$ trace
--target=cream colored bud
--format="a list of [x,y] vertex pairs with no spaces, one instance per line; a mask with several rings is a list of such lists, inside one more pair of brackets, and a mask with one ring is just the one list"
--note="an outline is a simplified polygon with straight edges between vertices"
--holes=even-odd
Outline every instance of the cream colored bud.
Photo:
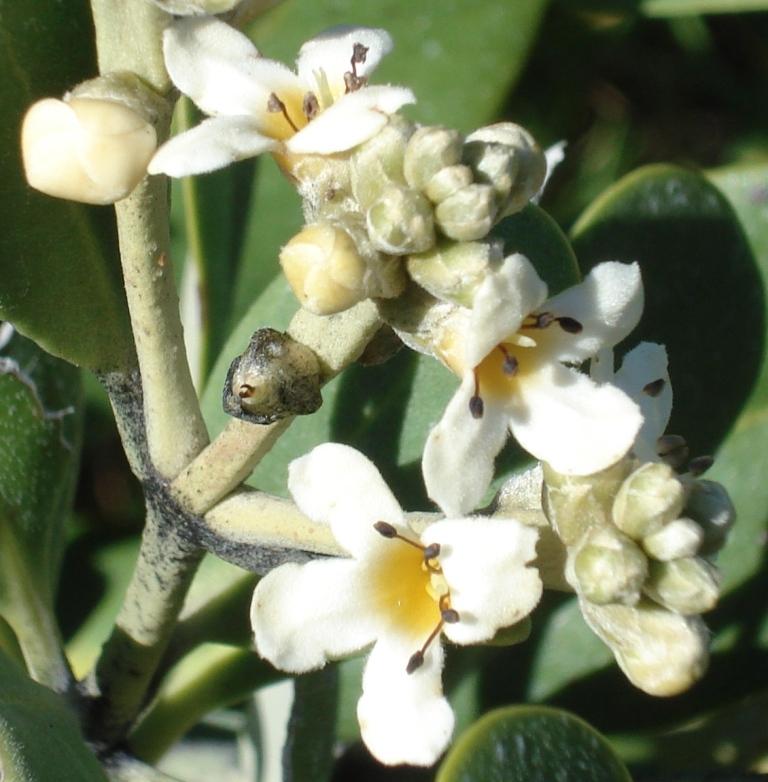
[[460,190],[473,183],[473,171],[466,165],[455,165],[446,167],[437,172],[429,181],[423,191],[433,203],[440,203]]
[[725,488],[719,483],[709,480],[700,479],[692,482],[689,486],[689,493],[684,512],[702,527],[704,538],[699,554],[710,555],[720,550],[726,541],[728,533],[735,521],[736,512],[732,502]]
[[371,242],[380,251],[394,255],[404,255],[427,250],[435,244],[434,224],[432,207],[426,198],[417,192],[405,187],[390,186],[385,189],[368,210],[366,214],[366,221]]
[[613,508],[613,517],[615,525],[632,538],[639,540],[657,532],[668,523],[679,516],[685,501],[685,489],[670,466],[663,463],[645,463],[631,474],[623,483],[616,497]]
[[642,545],[645,551],[656,560],[665,561],[693,556],[700,550],[704,537],[703,530],[697,523],[687,518],[679,518],[670,522],[660,530],[642,539]]
[[656,696],[673,696],[689,688],[704,674],[708,663],[708,634],[705,626],[699,617],[686,617],[678,615],[648,601],[643,601],[635,607],[616,605],[599,606],[581,599],[580,606],[585,619],[592,629],[611,649],[619,665],[632,683],[646,693]]
[[437,126],[428,126],[417,129],[406,146],[403,164],[406,181],[413,188],[424,190],[431,179],[442,169],[460,164],[462,155],[462,136],[458,131]]
[[49,195],[92,204],[109,204],[127,197],[145,175],[147,166],[155,150],[157,140],[154,128],[139,113],[116,101],[85,98],[73,98],[63,101],[49,98],[36,102],[28,111],[22,124],[21,139],[23,164],[28,183],[34,188]]
[[476,289],[486,277],[494,263],[501,260],[502,254],[496,244],[476,242],[444,242],[424,253],[414,254],[408,257],[406,267],[411,277],[422,287],[440,299],[446,299],[467,307],[471,306]]
[[704,560],[694,557],[689,557],[666,562],[651,562],[649,577],[644,589],[647,595],[658,603],[675,612],[684,615],[694,615],[708,611],[716,606],[719,595],[719,574],[713,566]]
[[437,205],[435,212],[435,217],[439,227],[447,237],[460,241],[473,241],[485,237],[494,223],[497,212],[494,191],[490,185],[472,184],[458,191]]
[[240,0],[152,0],[153,3],[167,12],[177,15],[201,15],[208,14],[212,15],[224,13],[231,10],[240,3]]
[[304,308],[316,314],[327,315],[345,310],[366,298],[365,281],[367,267],[353,239],[343,228],[327,223],[316,223],[305,227],[284,246],[280,254],[280,262],[289,285]]
[[597,604],[618,603],[633,605],[640,599],[642,587],[648,572],[648,563],[646,557],[640,548],[627,537],[617,532],[612,528],[605,528],[592,531],[573,559],[573,575],[575,579],[574,587],[583,598]]

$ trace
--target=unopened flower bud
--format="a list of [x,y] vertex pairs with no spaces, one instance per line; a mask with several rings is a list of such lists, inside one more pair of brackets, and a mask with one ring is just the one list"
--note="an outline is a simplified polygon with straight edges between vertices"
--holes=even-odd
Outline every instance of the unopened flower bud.
[[663,463],[645,463],[627,478],[617,493],[613,508],[613,518],[617,527],[634,539],[639,540],[655,533],[668,523],[679,516],[685,502],[685,491],[683,485],[669,466]]
[[618,603],[633,605],[638,602],[648,570],[647,559],[640,548],[627,537],[610,528],[597,529],[589,535],[586,542],[575,555],[573,562],[574,587],[582,597],[596,604]]
[[427,250],[435,244],[435,234],[432,208],[426,197],[406,187],[388,186],[366,212],[366,219],[369,236],[374,246],[383,252],[394,255],[404,255]]
[[471,306],[476,289],[486,277],[493,263],[501,260],[501,252],[495,244],[478,242],[441,242],[440,244],[424,253],[409,255],[406,264],[409,274],[418,284],[438,298],[452,301],[463,306]]
[[712,609],[716,605],[719,595],[719,577],[715,568],[704,560],[694,557],[689,557],[666,562],[651,562],[649,577],[644,588],[645,593],[658,603],[675,612],[684,615],[696,615]]
[[472,184],[458,191],[438,204],[435,211],[436,222],[444,234],[450,238],[460,241],[472,241],[485,237],[494,223],[497,212],[493,187],[488,185]]
[[709,480],[702,479],[691,482],[685,509],[685,513],[697,522],[703,530],[704,538],[699,553],[705,556],[715,553],[724,545],[729,531],[735,520],[735,509],[725,488],[719,483]]
[[433,203],[440,203],[462,189],[473,183],[473,174],[471,169],[464,165],[452,165],[444,168],[437,172],[427,183],[424,192]]
[[167,12],[172,14],[184,16],[193,15],[203,15],[207,14],[212,15],[224,13],[231,10],[240,3],[240,0],[150,0],[156,5]]
[[145,175],[147,166],[155,150],[157,140],[154,128],[141,114],[123,103],[117,101],[84,97],[69,97],[62,100],[46,98],[32,105],[24,118],[21,134],[23,164],[28,183],[34,188],[49,195],[92,204],[110,204],[127,197]]
[[702,528],[695,522],[687,518],[679,518],[670,522],[657,532],[643,538],[642,545],[645,551],[656,560],[665,561],[694,556],[700,549],[704,536]]
[[686,617],[678,615],[648,601],[643,601],[636,606],[610,605],[600,606],[581,600],[580,605],[584,617],[592,629],[611,649],[619,665],[633,684],[645,692],[655,696],[672,696],[684,691],[701,678],[708,664],[708,634],[705,626],[699,617]]
[[366,298],[365,280],[367,268],[352,237],[343,228],[327,223],[317,223],[305,227],[281,249],[280,262],[289,285],[304,308],[316,314],[323,315],[332,314],[347,309]]
[[461,162],[462,152],[462,136],[458,131],[437,126],[426,126],[418,129],[411,137],[406,147],[403,161],[405,178],[410,186],[419,190],[423,190],[434,175],[444,168],[457,165]]

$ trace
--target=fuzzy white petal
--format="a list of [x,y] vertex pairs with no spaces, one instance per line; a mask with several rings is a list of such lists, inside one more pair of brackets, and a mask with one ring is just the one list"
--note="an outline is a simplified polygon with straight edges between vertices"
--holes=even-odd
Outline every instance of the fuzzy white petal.
[[542,584],[536,568],[526,566],[536,557],[537,531],[512,519],[487,519],[469,518],[438,522],[428,527],[421,538],[424,544],[440,543],[440,564],[450,589],[451,605],[459,614],[459,622],[445,625],[443,630],[446,636],[456,643],[467,644],[483,642],[493,637],[499,629],[510,626],[527,616],[538,603],[542,592]]
[[440,421],[431,431],[426,442],[422,463],[424,479],[428,495],[440,506],[447,516],[459,516],[475,508],[482,499],[493,475],[495,457],[502,447],[507,437],[507,416],[505,408],[488,400],[481,418],[476,419],[470,414],[469,401],[474,392],[474,378],[471,372],[466,374],[460,387],[448,404]]
[[330,29],[302,44],[297,60],[297,71],[302,81],[316,89],[317,76],[321,71],[334,91],[338,89],[344,91],[344,72],[351,72],[351,62],[354,45],[358,43],[368,48],[365,62],[356,64],[356,72],[359,77],[366,77],[371,74],[382,58],[391,51],[393,44],[391,37],[385,30],[363,27],[342,26]]
[[550,179],[555,169],[565,158],[565,150],[567,146],[567,142],[562,140],[546,148],[544,152],[546,163],[546,172],[544,180],[538,192],[532,199],[533,203],[538,203],[543,195]]
[[289,563],[276,568],[260,581],[254,593],[251,609],[251,618],[257,652],[279,669],[294,673],[300,673],[320,668],[327,662],[360,650],[374,642],[380,626],[376,613],[370,610],[371,600],[367,569],[352,559],[328,559],[301,564]]
[[391,634],[378,640],[369,656],[363,676],[363,693],[358,703],[357,713],[363,740],[371,752],[380,762],[390,765],[405,763],[420,766],[431,766],[446,748],[453,730],[454,717],[449,704],[442,694],[441,678],[443,651],[438,641],[432,643],[424,656],[424,664],[410,675],[405,670],[410,657],[416,650],[407,638]]
[[522,446],[538,459],[548,462],[555,470],[564,474],[586,475],[605,469],[623,457],[632,445],[642,423],[642,418],[639,408],[624,392],[609,384],[597,385],[589,377],[551,361],[542,365],[537,371],[520,377],[517,395],[509,403],[510,425],[513,434]]
[[176,20],[164,33],[164,50],[166,65],[174,84],[207,114],[242,115],[249,114],[256,117],[266,113],[270,93],[294,93],[302,91],[302,85],[297,76],[284,65],[261,57],[254,46],[247,37],[228,25],[212,17],[190,18]]
[[643,287],[638,263],[626,264],[615,262],[605,262],[594,267],[583,282],[564,291],[546,302],[543,309],[558,317],[564,316],[573,318],[581,324],[582,330],[577,334],[570,334],[553,324],[552,329],[557,329],[556,357],[565,361],[580,361],[589,358],[602,348],[615,346],[636,326],[642,313],[643,303]]
[[361,89],[343,96],[288,140],[286,146],[290,152],[298,154],[331,154],[348,150],[360,144],[375,135],[388,121],[388,116],[404,105],[415,102],[415,97],[410,89],[390,86],[376,86]]
[[402,510],[373,463],[355,449],[341,444],[325,443],[315,448],[308,454],[293,461],[289,466],[288,487],[299,508],[313,520],[329,524],[339,544],[355,557],[364,558],[380,545],[391,545],[372,528],[378,520],[405,526]]
[[539,277],[531,263],[521,253],[506,257],[499,269],[485,277],[474,296],[469,331],[465,348],[466,368],[475,367],[498,344],[518,330],[524,318],[545,301],[547,294],[547,286]]
[[248,158],[279,148],[279,142],[262,135],[249,117],[215,117],[205,120],[190,130],[173,137],[160,148],[150,162],[148,169],[150,174],[165,174],[176,177],[205,173],[222,168],[236,161]]
[[[644,461],[657,459],[656,441],[664,433],[670,417],[673,401],[673,394],[668,372],[668,363],[666,350],[661,344],[643,342],[625,356],[613,382],[633,399],[639,405],[644,417],[644,422],[636,441],[634,450],[637,456]],[[647,385],[658,380],[663,380],[664,384],[659,392],[654,396],[644,391]]]

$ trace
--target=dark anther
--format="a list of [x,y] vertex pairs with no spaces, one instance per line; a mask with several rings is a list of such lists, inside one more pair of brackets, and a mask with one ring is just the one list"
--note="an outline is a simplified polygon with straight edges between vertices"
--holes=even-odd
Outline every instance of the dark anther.
[[268,99],[267,106],[267,110],[272,113],[281,113],[291,127],[296,132],[298,132],[298,128],[291,119],[284,104],[275,93],[271,93]]
[[583,326],[580,322],[573,318],[565,316],[556,318],[556,319],[562,329],[569,334],[578,334],[583,330]]
[[353,47],[353,54],[351,60],[351,64],[356,74],[355,65],[365,63],[367,54],[369,48],[359,43],[355,43]]
[[242,384],[239,388],[237,393],[240,398],[243,399],[247,398],[253,395],[255,389],[252,385],[246,384]]
[[424,664],[424,656],[423,651],[419,650],[412,655],[409,660],[407,664],[406,669],[407,674],[411,674]]
[[643,387],[643,392],[649,396],[653,397],[657,397],[662,391],[665,385],[665,381],[662,377],[658,379],[650,382]]
[[688,465],[688,470],[693,476],[697,476],[701,475],[709,469],[714,463],[714,458],[709,455],[703,455],[692,458]]
[[320,109],[318,100],[314,93],[308,92],[304,97],[302,106],[302,110],[307,119],[310,121],[316,117]]
[[656,445],[657,453],[662,460],[671,467],[676,470],[683,468],[688,460],[689,454],[689,450],[686,442],[684,438],[678,435],[668,434],[658,438]]
[[479,395],[475,395],[470,398],[469,403],[469,409],[471,414],[473,418],[478,419],[482,418],[484,413],[484,404],[482,399]]
[[498,348],[504,356],[502,367],[502,371],[509,376],[513,376],[517,373],[518,367],[518,360],[512,355],[508,351],[504,345],[497,345]]
[[377,521],[373,526],[375,530],[385,538],[395,538],[398,534],[396,528],[392,525],[384,521]]
[[450,624],[457,623],[460,619],[458,612],[454,609],[450,608],[441,608],[441,614],[442,620],[446,623]]
[[439,556],[440,552],[440,544],[436,543],[433,543],[424,548],[424,559],[429,560],[433,559]]
[[350,61],[351,71],[345,72],[344,75],[345,88],[347,93],[356,91],[365,86],[367,81],[365,77],[360,77],[357,73],[357,65],[365,62],[368,50],[368,47],[356,42],[353,47],[353,53]]

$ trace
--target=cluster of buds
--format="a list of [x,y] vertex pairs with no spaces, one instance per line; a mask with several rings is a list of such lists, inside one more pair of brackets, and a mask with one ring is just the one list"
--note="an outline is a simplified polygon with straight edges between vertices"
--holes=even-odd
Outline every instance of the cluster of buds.
[[583,615],[594,631],[612,650],[620,666],[635,685],[653,695],[673,695],[687,688],[703,674],[708,660],[708,635],[699,615],[715,607],[719,596],[719,574],[711,559],[722,546],[734,518],[734,509],[722,485],[695,477],[692,473],[679,475],[665,462],[641,462],[628,458],[598,474],[589,476],[563,476],[545,466],[543,502],[545,512],[567,551],[565,578],[578,595]]
[[[502,123],[477,130],[466,137],[455,130],[436,126],[417,127],[399,115],[393,115],[384,129],[340,160],[305,158],[295,162],[291,169],[304,200],[308,225],[283,248],[280,260],[287,279],[303,306],[318,314],[330,314],[347,308],[367,297],[390,299],[404,293],[409,277],[438,297],[452,297],[458,290],[466,298],[490,270],[489,262],[496,251],[495,244],[479,243],[502,217],[521,210],[541,188],[546,172],[546,158],[529,134],[514,123]],[[450,279],[445,284],[432,278],[445,276],[447,265]]]

